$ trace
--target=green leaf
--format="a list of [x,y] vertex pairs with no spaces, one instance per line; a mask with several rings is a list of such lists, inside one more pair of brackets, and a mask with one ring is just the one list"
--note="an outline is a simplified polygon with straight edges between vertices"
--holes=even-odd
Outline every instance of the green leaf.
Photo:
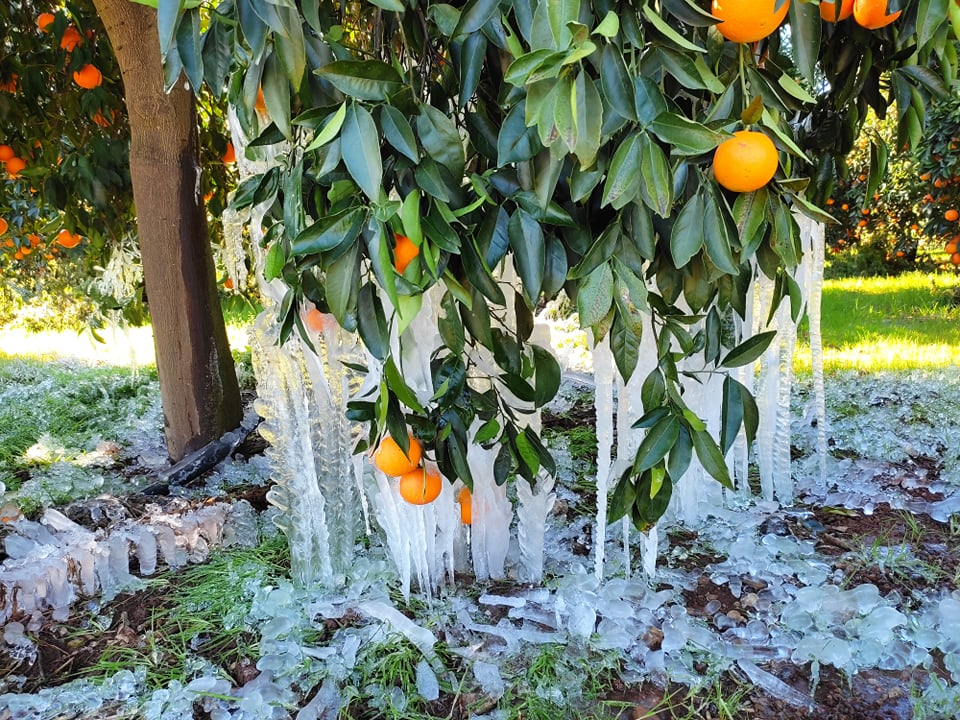
[[469,0],[464,6],[460,14],[460,18],[452,37],[457,37],[477,32],[491,19],[497,14],[499,7],[499,0]]
[[350,248],[327,268],[325,279],[325,287],[328,304],[337,321],[343,328],[351,331],[357,329],[356,307],[360,282],[360,258],[359,245],[355,242]]
[[600,62],[600,81],[603,94],[615,112],[627,119],[637,121],[635,102],[634,87],[629,75],[621,52],[613,44],[606,44],[602,50]]
[[703,220],[705,212],[704,201],[701,194],[697,193],[690,197],[678,214],[670,235],[670,250],[675,268],[683,268],[699,252],[703,245]]
[[620,235],[620,228],[618,223],[610,223],[591,246],[583,258],[569,273],[570,279],[576,279],[584,277],[590,274],[598,267],[608,261],[615,251]]
[[640,189],[640,180],[641,150],[640,134],[633,134],[618,147],[611,161],[603,189],[601,201],[602,206],[610,205],[616,209],[623,208],[635,198]]
[[629,381],[637,365],[639,358],[639,348],[642,336],[642,325],[635,323],[631,317],[629,323],[622,311],[616,313],[610,331],[609,341],[612,353],[619,372],[624,381]]
[[725,455],[733,445],[743,421],[743,404],[738,383],[727,375],[723,382],[721,416],[721,448]]
[[588,168],[594,164],[601,142],[601,136],[603,112],[602,100],[596,86],[586,71],[581,71],[577,76],[573,86],[574,96],[572,103],[577,131],[575,144],[571,149],[574,155],[578,158],[581,167]]
[[276,241],[271,244],[264,262],[264,279],[269,282],[280,277],[286,261],[281,244]]
[[942,26],[948,14],[950,0],[923,0],[917,4],[917,29],[918,47],[923,48],[934,36]]
[[659,87],[651,78],[640,76],[634,78],[635,114],[641,125],[645,128],[669,108],[662,92]]
[[672,112],[665,112],[657,116],[649,126],[650,130],[662,140],[684,155],[699,155],[710,151],[716,148],[724,138],[721,134],[714,131],[699,123]]
[[733,215],[738,231],[741,246],[743,250],[742,256],[745,260],[752,255],[762,238],[764,225],[766,221],[767,191],[765,187],[754,192],[738,194],[733,207]]
[[397,108],[390,106],[382,106],[380,110],[381,126],[386,140],[399,152],[414,162],[419,162],[420,156],[415,136],[411,127],[405,116]]
[[302,26],[303,20],[296,8],[292,6],[277,7],[278,14],[282,22],[283,30],[274,33],[274,49],[287,78],[295,92],[299,91],[303,83],[306,66],[306,43]]
[[391,391],[397,398],[401,402],[413,411],[420,413],[426,412],[416,396],[415,392],[409,387],[395,361],[388,351],[384,368],[384,376]]
[[530,307],[536,306],[542,286],[545,263],[545,242],[540,223],[522,209],[518,209],[512,216],[508,225],[508,238],[513,252],[518,274],[521,280],[524,297]]
[[321,130],[315,137],[311,143],[305,148],[305,152],[309,152],[326,144],[338,136],[345,120],[347,111],[347,104],[345,101],[328,119]]
[[595,327],[604,320],[613,303],[613,274],[609,265],[605,263],[597,268],[581,281],[577,293],[577,305],[581,328]]
[[872,199],[876,193],[887,171],[887,164],[889,153],[888,145],[880,138],[871,140],[870,149],[870,169],[863,201],[865,208],[868,203],[873,203]]
[[645,411],[649,411],[658,408],[662,405],[665,395],[665,383],[663,375],[659,368],[655,368],[647,377],[644,381],[641,387],[641,397],[642,405]]
[[367,282],[359,291],[357,304],[358,320],[358,330],[365,347],[376,359],[382,361],[390,355],[390,336],[383,308],[373,283]]
[[173,44],[177,31],[177,27],[180,21],[180,12],[183,6],[181,0],[158,0],[157,7],[157,21],[161,55],[165,56]]
[[559,364],[553,353],[537,345],[531,345],[535,370],[534,403],[536,407],[541,407],[552,400],[556,395],[560,385],[561,377],[561,372]]
[[[265,47],[268,27],[255,11],[253,0],[236,0],[236,9],[241,29],[246,40],[251,49],[253,59],[259,62]],[[164,43],[164,30],[161,24],[161,50],[163,53]],[[176,0],[163,0],[164,5],[177,5]],[[158,7],[162,13],[164,8],[159,8],[159,3]],[[158,23],[161,18],[158,13]]]
[[648,207],[664,218],[669,216],[673,202],[673,175],[666,157],[659,145],[647,136],[642,134],[639,141],[641,179],[640,186],[640,195]]
[[387,11],[403,13],[406,10],[403,4],[400,0],[370,0],[371,3]]
[[753,336],[733,348],[721,361],[720,366],[727,368],[732,368],[747,365],[758,359],[765,351],[775,336],[777,331],[767,331]]
[[285,138],[292,139],[290,111],[290,86],[281,66],[280,60],[274,52],[266,57],[263,75],[261,80],[264,102],[271,120],[275,123]]
[[366,218],[366,211],[361,208],[352,208],[324,218],[306,228],[293,240],[291,251],[294,256],[300,256],[330,251],[343,245],[354,241],[358,235]]
[[818,7],[812,3],[804,2],[792,2],[788,9],[791,39],[790,46],[795,65],[803,77],[811,86],[815,86],[816,80],[815,72],[821,40],[822,23]]
[[192,10],[184,14],[178,24],[176,32],[177,49],[183,65],[183,70],[187,77],[194,92],[198,92],[203,82],[204,73],[203,66],[203,58],[200,40],[200,15],[198,10]]
[[731,239],[725,216],[721,207],[719,196],[709,192],[705,204],[705,211],[703,223],[704,233],[704,241],[708,257],[718,270],[726,274],[739,275],[739,265],[735,259],[731,247]]
[[618,34],[620,26],[619,18],[614,11],[608,10],[602,21],[596,27],[592,33],[607,38],[613,38]]
[[463,43],[459,64],[460,86],[458,92],[458,108],[463,110],[472,98],[479,84],[482,74],[487,47],[487,41],[484,35],[480,32],[469,35]]
[[748,445],[752,445],[755,441],[759,423],[759,411],[755,399],[748,389],[743,385],[736,381],[731,379],[731,381],[739,389],[743,411],[743,422]]
[[416,127],[420,142],[426,153],[438,163],[449,170],[453,178],[458,179],[463,176],[465,161],[463,142],[452,118],[430,105],[425,104],[420,106],[420,112],[416,120]]
[[465,237],[462,242],[461,249],[464,270],[467,278],[476,290],[492,302],[498,305],[505,305],[506,300],[499,285],[493,277],[489,267],[476,248],[472,237]]
[[663,418],[648,430],[637,451],[633,468],[635,473],[640,473],[652,467],[660,462],[674,445],[678,437],[680,429],[680,423],[676,416],[671,414]]
[[692,435],[694,448],[701,464],[708,473],[723,486],[730,490],[734,489],[723,454],[712,436],[707,431],[694,431]]
[[693,448],[692,439],[690,433],[687,428],[681,424],[680,431],[677,439],[670,451],[667,463],[667,471],[671,478],[681,478],[688,468],[692,458]]
[[347,110],[342,130],[341,154],[348,171],[360,188],[373,203],[379,202],[382,192],[381,186],[383,171],[378,133],[371,114],[360,104],[352,104]]
[[610,522],[617,520],[625,516],[632,508],[635,498],[635,487],[632,481],[632,468],[627,468],[623,473],[615,486],[610,498],[610,504],[608,512],[608,518]]
[[643,14],[654,28],[670,42],[682,49],[697,52],[707,52],[704,48],[691,42],[673,28],[662,18],[652,6],[645,4],[643,7]]
[[350,98],[367,101],[385,101],[404,87],[401,77],[393,67],[377,60],[337,60],[321,67],[315,71]]
[[497,141],[498,165],[502,166],[531,159],[542,147],[537,136],[537,127],[527,127],[525,120],[525,102],[521,101],[509,112],[500,129]]

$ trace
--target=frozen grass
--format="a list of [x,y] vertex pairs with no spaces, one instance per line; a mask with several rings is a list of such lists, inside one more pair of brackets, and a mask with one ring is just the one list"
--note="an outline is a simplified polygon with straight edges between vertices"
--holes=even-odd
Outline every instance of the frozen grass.
[[[824,288],[822,323],[826,370],[852,369],[867,372],[920,369],[956,365],[960,356],[960,274],[939,274],[910,273],[895,277],[857,278],[826,280]],[[809,346],[800,344],[794,365],[800,372],[808,372],[810,367]]]

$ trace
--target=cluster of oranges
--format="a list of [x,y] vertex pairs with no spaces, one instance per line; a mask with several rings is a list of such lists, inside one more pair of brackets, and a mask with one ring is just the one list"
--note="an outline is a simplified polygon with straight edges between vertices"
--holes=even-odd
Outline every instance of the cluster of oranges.
[[[442,491],[442,478],[437,470],[430,466],[421,463],[422,449],[420,442],[410,434],[408,438],[409,445],[407,453],[403,452],[398,443],[389,435],[384,437],[372,456],[374,465],[387,475],[399,478],[399,494],[406,502],[416,505],[426,505],[437,499]],[[460,490],[458,497],[462,522],[468,525],[472,524],[472,497],[470,491],[465,487]]]
[[0,163],[3,163],[6,171],[10,179],[17,179],[21,171],[27,167],[26,161],[16,155],[15,152],[11,146],[4,144],[0,146]]
[[[0,244],[7,252],[12,251],[13,260],[21,261],[37,251],[45,260],[51,260],[59,251],[57,245],[66,248],[73,248],[80,242],[81,237],[67,230],[62,230],[55,239],[55,243],[49,247],[44,247],[42,238],[36,234],[32,233],[25,236],[25,242],[19,244],[11,237],[7,237]],[[9,229],[9,223],[4,219],[0,217],[0,237],[6,235]]]
[[[73,72],[73,78],[75,83],[83,89],[94,89],[102,84],[102,72],[95,66],[89,63],[82,66],[80,70]],[[82,43],[84,38],[75,25],[71,23],[65,28],[60,41],[60,47],[67,52],[71,52]],[[43,12],[37,18],[37,26],[42,33],[49,33],[57,17],[51,12]],[[88,38],[92,35],[88,33]]]

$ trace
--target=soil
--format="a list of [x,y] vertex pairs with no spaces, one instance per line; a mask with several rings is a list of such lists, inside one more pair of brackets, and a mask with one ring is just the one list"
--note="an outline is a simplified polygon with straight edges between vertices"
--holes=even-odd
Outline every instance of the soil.
[[[871,512],[800,504],[794,513],[775,518],[766,531],[815,541],[816,550],[842,572],[846,586],[873,582],[884,596],[896,592],[905,600],[899,604],[906,612],[915,593],[954,589],[960,569],[960,546],[955,529],[922,515],[914,515],[879,504]],[[604,699],[615,704],[596,709],[596,717],[666,720],[682,718],[749,718],[759,720],[789,720],[814,717],[820,720],[885,720],[911,717],[911,696],[928,681],[926,671],[889,672],[871,668],[850,678],[829,666],[823,666],[813,694],[814,710],[794,707],[753,687],[735,667],[720,676],[717,687],[692,693],[684,686],[626,685],[615,677]],[[163,580],[135,593],[122,594],[93,614],[79,611],[65,622],[48,621],[33,634],[39,646],[36,662],[17,661],[0,654],[0,679],[19,677],[20,692],[32,692],[87,675],[106,656],[128,663],[150,658],[149,638],[156,615],[169,606],[169,595],[177,580],[176,573],[167,573]],[[746,624],[755,612],[749,594],[763,589],[763,583],[744,578],[743,596],[735,598],[727,585],[715,585],[705,569],[724,558],[698,546],[696,532],[678,530],[670,534],[670,547],[682,551],[675,564],[700,576],[695,586],[683,594],[689,614],[708,622],[720,612],[738,625]],[[94,529],[115,518],[139,518],[155,509],[210,501],[135,494],[118,498],[100,498],[69,505],[62,510],[75,521]],[[937,465],[931,461],[890,467],[881,482],[925,501],[942,499],[928,487],[936,480]],[[239,686],[257,676],[255,653],[245,654],[239,647],[207,649],[198,649]],[[495,706],[473,692],[445,696],[421,709],[430,717],[465,718],[484,705]],[[811,667],[776,661],[763,668],[805,695],[811,694]],[[551,427],[578,427],[592,423],[592,407],[577,407],[547,420]],[[256,510],[265,510],[267,487],[238,488],[227,499],[246,499]],[[871,552],[884,547],[899,550],[904,561],[877,565]],[[263,439],[256,435],[238,451],[248,457],[265,449]],[[663,634],[652,627],[642,641],[655,650]],[[513,587],[509,583],[483,588],[484,592],[509,595]],[[375,716],[355,705],[344,716],[354,718]],[[583,554],[590,554],[590,523],[585,524]],[[736,714],[718,704],[718,697],[730,700]],[[198,708],[195,718],[206,717]]]

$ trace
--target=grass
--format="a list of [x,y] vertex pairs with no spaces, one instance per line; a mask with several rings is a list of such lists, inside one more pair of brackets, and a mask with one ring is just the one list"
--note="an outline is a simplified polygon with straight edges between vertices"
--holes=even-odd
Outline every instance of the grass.
[[[943,367],[955,364],[960,356],[960,274],[940,274],[909,273],[894,277],[858,278],[827,280],[824,286],[822,321],[825,366],[827,370],[857,370],[867,372]],[[795,368],[802,373],[810,370],[809,346],[803,341],[795,357]]]

